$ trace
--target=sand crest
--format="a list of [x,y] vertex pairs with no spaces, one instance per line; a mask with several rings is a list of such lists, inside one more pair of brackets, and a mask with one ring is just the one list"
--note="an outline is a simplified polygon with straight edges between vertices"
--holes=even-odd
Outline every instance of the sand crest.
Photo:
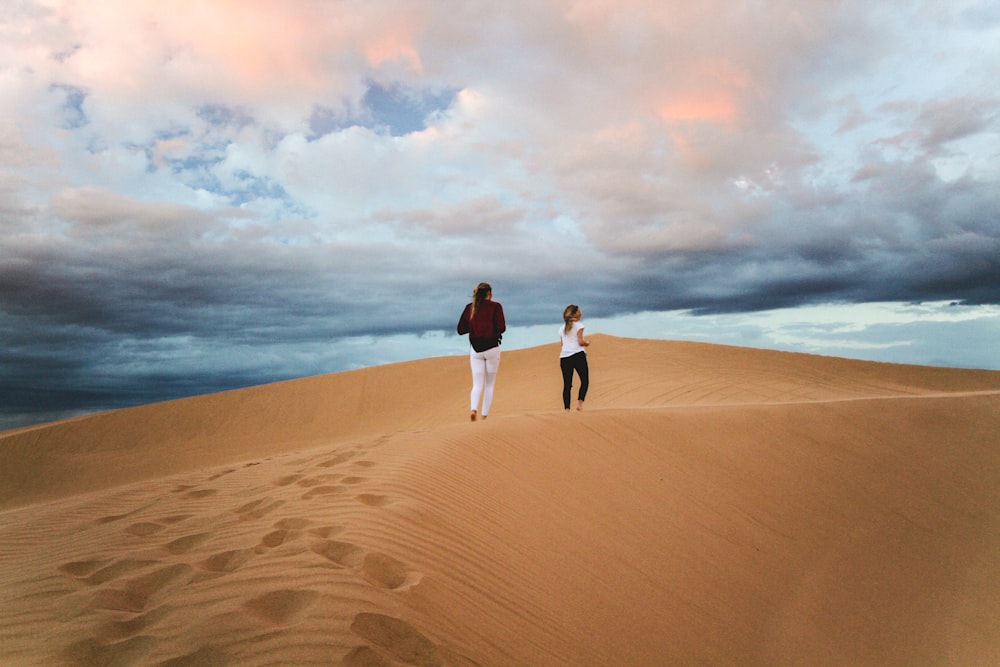
[[562,411],[556,345],[505,352],[490,421],[469,423],[465,357],[428,359],[152,405],[0,434],[0,665],[652,665],[665,664],[800,665],[1000,665],[1000,373],[884,364],[702,344],[624,339],[597,335],[590,350],[592,385],[585,412]]

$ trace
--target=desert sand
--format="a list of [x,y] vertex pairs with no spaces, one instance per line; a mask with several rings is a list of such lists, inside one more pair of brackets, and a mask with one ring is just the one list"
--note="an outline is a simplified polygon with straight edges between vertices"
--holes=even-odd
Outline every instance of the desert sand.
[[905,366],[705,344],[593,336],[590,349],[591,389],[584,411],[562,411],[557,344],[504,352],[490,419],[468,422],[469,365],[465,356],[425,359],[149,405],[0,434],[0,665],[760,665],[1000,665],[1000,372]]

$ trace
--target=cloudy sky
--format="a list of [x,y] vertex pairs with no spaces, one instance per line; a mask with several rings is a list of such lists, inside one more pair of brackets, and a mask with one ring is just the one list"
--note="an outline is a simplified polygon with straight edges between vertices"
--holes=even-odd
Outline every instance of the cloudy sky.
[[997,1],[659,0],[0,0],[0,429],[106,409],[412,358],[466,353],[453,328],[475,282],[489,280],[508,317],[507,349],[550,342],[566,303],[582,305],[589,331],[655,338],[682,338],[902,362],[1000,368],[1000,9]]

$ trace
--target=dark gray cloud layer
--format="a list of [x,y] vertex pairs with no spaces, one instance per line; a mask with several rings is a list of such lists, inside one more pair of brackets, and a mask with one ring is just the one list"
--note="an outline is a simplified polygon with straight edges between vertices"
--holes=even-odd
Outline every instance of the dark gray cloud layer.
[[[773,220],[774,232],[729,248],[621,256],[592,254],[574,270],[547,271],[548,262],[565,251],[556,243],[541,240],[537,247],[462,245],[490,254],[489,267],[477,271],[474,262],[448,270],[455,257],[450,243],[430,244],[414,255],[407,246],[380,243],[285,245],[266,238],[211,237],[215,222],[193,208],[122,200],[105,193],[77,193],[78,207],[59,202],[60,218],[38,220],[29,215],[17,225],[25,232],[8,236],[0,273],[0,311],[3,319],[0,402],[11,424],[81,411],[106,409],[343,369],[351,362],[295,360],[294,348],[301,345],[332,346],[345,337],[450,331],[472,283],[481,278],[493,281],[513,323],[524,326],[551,322],[567,296],[589,305],[588,315],[606,317],[639,311],[688,309],[704,313],[752,311],[826,302],[953,300],[976,304],[1000,304],[1000,221],[996,189],[975,183],[940,183],[918,178],[919,193],[906,202],[901,196],[868,212],[846,201],[807,221]],[[116,202],[107,212],[82,204],[89,196]],[[26,230],[60,227],[59,236],[41,240]],[[851,234],[831,228],[839,218],[850,222]]]

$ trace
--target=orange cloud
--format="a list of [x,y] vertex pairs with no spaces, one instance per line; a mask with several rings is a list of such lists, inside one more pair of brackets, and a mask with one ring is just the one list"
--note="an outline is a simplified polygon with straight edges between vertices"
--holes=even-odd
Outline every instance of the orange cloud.
[[261,5],[250,11],[245,3],[229,0],[206,3],[189,1],[182,5],[186,11],[174,13],[162,22],[164,31],[172,43],[188,48],[215,70],[227,72],[242,84],[252,86],[271,86],[279,82],[315,87],[325,78],[319,54],[323,44],[316,39],[324,33],[315,30],[314,17],[308,13],[292,12],[279,5]]
[[668,100],[657,107],[657,115],[665,122],[670,123],[682,121],[706,121],[732,123],[737,119],[737,105],[731,94],[721,93],[683,96]]
[[395,26],[383,33],[377,35],[362,47],[364,55],[369,65],[374,68],[378,68],[387,63],[402,63],[409,66],[415,73],[422,73],[423,68],[420,56],[413,44],[413,26]]
[[735,124],[739,116],[742,96],[749,87],[749,76],[734,64],[724,60],[708,60],[688,64],[676,84],[662,95],[656,107],[656,113],[666,123],[685,121],[705,121]]
[[167,86],[176,83],[182,86],[200,86],[227,92],[231,96],[252,98],[263,93],[289,95],[289,102],[324,90],[342,92],[358,85],[356,73],[360,62],[375,70],[385,66],[419,74],[424,67],[415,41],[425,27],[416,10],[390,13],[384,8],[347,7],[341,3],[290,3],[274,0],[260,0],[250,3],[239,0],[176,0],[167,7],[159,0],[133,0],[127,3],[89,3],[70,0],[61,10],[60,17],[77,28],[85,44],[75,59],[95,87],[114,85],[125,90],[138,87],[155,75]]

